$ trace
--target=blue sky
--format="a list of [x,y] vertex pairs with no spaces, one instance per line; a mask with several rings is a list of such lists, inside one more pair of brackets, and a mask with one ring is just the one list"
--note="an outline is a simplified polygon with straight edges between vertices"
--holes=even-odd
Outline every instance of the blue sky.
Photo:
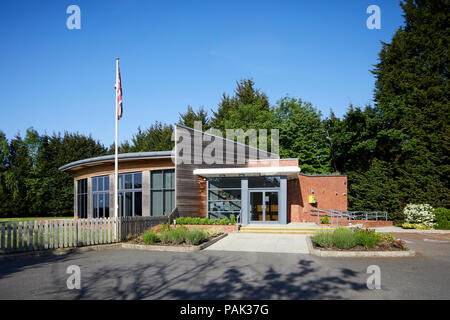
[[[120,121],[120,141],[130,139],[140,125],[143,129],[158,120],[167,123],[174,123],[187,106],[215,109],[223,92],[232,93],[237,79],[253,78],[258,88],[267,93],[272,104],[287,94],[310,102],[327,116],[332,108],[339,117],[345,113],[350,102],[360,107],[373,102],[374,77],[369,71],[377,61],[382,41],[389,42],[396,29],[403,24],[402,12],[397,0],[313,1],[266,1],[262,0],[220,1],[193,1],[107,0],[84,1],[70,0],[22,1],[4,0],[0,2],[0,33],[3,47],[0,51],[2,100],[1,130],[11,139],[19,130],[23,135],[28,127],[33,127],[41,133],[72,131],[89,134],[108,146],[114,141],[114,101],[115,57],[119,55],[123,87],[124,116]],[[81,30],[70,30],[66,28],[67,6],[75,4],[81,8]],[[381,8],[381,30],[370,30],[366,27],[367,7],[374,4]]]

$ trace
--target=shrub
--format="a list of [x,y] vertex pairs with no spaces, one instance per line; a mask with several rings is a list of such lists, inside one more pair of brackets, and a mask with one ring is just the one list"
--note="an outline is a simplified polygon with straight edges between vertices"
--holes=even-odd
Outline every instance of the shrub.
[[169,223],[166,223],[162,224],[162,225],[160,229],[161,232],[170,231],[171,229],[171,228]]
[[185,241],[189,244],[196,245],[208,238],[208,236],[206,232],[202,230],[197,228],[193,228],[188,230],[185,235]]
[[323,224],[329,224],[329,217],[327,216],[323,216],[325,217],[320,218],[320,222]]
[[198,225],[201,223],[201,218],[197,217],[192,217],[191,219],[191,223],[189,224]]
[[145,232],[143,235],[143,242],[146,244],[151,244],[155,243],[159,240],[157,234],[156,234],[152,232]]
[[336,247],[343,249],[348,249],[353,247],[357,245],[357,240],[356,233],[349,229],[340,227],[342,228],[338,228],[333,232],[332,236],[333,242],[334,243]]
[[159,236],[160,241],[164,244],[166,244],[170,242],[169,237],[170,232],[169,231],[166,231],[162,232]]
[[417,224],[411,223],[404,223],[400,226],[405,229],[412,229],[427,230],[433,228],[422,223]]
[[415,229],[425,230],[432,229],[434,227],[434,223],[432,226],[426,225],[423,223],[418,223],[420,224],[416,224],[414,225]]
[[426,204],[408,204],[404,209],[403,213],[405,218],[406,223],[418,224],[422,224],[429,228],[433,227],[434,223],[434,218],[433,209],[430,205]]
[[415,229],[415,225],[411,223],[404,223],[400,226],[404,229]]
[[310,239],[319,246],[322,247],[327,248],[332,246],[333,244],[333,235],[332,237],[333,232],[324,230],[322,230],[318,232]]
[[231,225],[235,225],[236,223],[236,218],[234,214],[231,214],[230,219],[230,221]]
[[438,229],[450,229],[450,209],[442,208],[438,208],[433,211],[435,218],[435,227]]
[[168,241],[174,244],[180,244],[185,241],[186,237],[186,234],[188,230],[186,227],[181,226],[174,229],[172,229],[172,230],[168,232]]
[[218,223],[216,224],[223,225],[228,225],[230,224],[230,220],[227,218],[221,218],[223,219],[218,219],[217,221]]
[[213,237],[217,236],[222,233],[222,231],[218,229],[214,228],[209,228],[204,231],[208,234],[209,237]]
[[176,220],[177,225],[187,225],[185,224],[192,225],[226,225],[230,224],[230,219],[226,218],[218,218],[212,219],[208,218],[192,217],[178,217]]
[[356,237],[357,244],[364,246],[366,248],[371,248],[375,246],[380,243],[381,239],[379,235],[374,232],[376,231],[372,230],[367,230],[357,229],[353,231]]
[[384,241],[388,243],[392,243],[394,240],[393,236],[391,235],[393,234],[385,233],[379,233],[378,235],[380,239],[380,242]]

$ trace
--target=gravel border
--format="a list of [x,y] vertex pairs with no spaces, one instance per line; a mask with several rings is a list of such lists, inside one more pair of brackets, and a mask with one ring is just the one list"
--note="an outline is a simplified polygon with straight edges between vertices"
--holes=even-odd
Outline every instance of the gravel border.
[[152,245],[138,244],[126,243],[122,243],[122,248],[133,249],[143,250],[156,251],[181,252],[193,252],[202,250],[227,236],[229,234],[225,233],[209,241],[196,246],[193,245],[189,246],[174,246]]
[[308,247],[310,254],[317,256],[324,257],[411,257],[416,255],[416,252],[414,250],[400,251],[331,251],[316,249],[314,248],[310,235],[306,239]]

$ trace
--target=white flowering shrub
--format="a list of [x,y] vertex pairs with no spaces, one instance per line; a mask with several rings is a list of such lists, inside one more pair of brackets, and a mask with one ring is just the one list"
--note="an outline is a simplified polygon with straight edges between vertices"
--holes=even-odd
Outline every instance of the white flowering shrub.
[[430,205],[426,204],[408,204],[404,209],[403,213],[405,218],[405,222],[412,224],[422,224],[427,227],[432,228],[434,225],[434,221],[435,217],[433,212],[434,210]]

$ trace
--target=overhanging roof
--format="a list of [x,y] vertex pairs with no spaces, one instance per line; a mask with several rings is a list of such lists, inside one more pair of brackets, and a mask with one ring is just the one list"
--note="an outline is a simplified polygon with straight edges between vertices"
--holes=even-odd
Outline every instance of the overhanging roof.
[[194,175],[205,177],[214,177],[237,176],[264,176],[285,175],[289,177],[296,177],[300,171],[300,168],[297,166],[283,166],[279,167],[253,167],[231,168],[223,168],[201,169],[196,169],[193,171]]
[[[105,156],[95,157],[72,162],[63,166],[58,169],[62,171],[78,170],[82,168],[93,166],[106,163],[114,163],[115,157],[114,155],[107,155]],[[172,154],[172,151],[157,151],[155,152],[147,152],[129,153],[119,154],[118,157],[119,162],[129,161],[136,160],[155,159],[162,158],[171,158]]]

